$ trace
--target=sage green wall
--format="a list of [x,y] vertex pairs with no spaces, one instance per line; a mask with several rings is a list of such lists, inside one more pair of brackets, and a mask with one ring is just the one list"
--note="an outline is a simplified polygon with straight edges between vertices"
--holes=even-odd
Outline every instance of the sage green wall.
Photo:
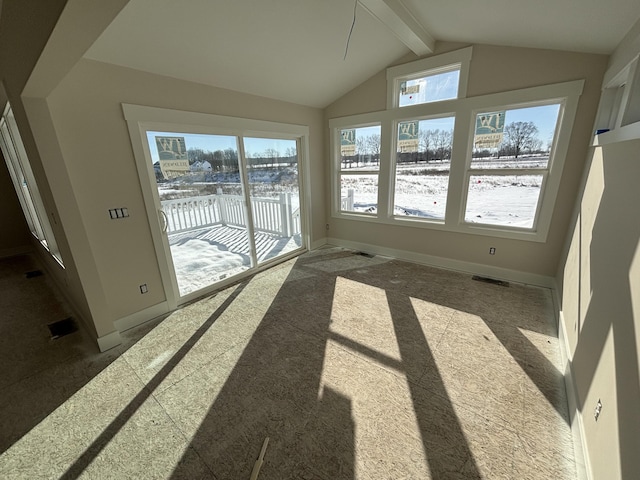
[[[560,187],[547,241],[543,243],[457,233],[395,225],[387,225],[331,218],[329,236],[343,241],[369,244],[419,254],[551,277],[555,274],[589,142],[592,137],[592,129],[599,98],[602,79],[607,63],[608,56],[521,48],[474,45],[471,61],[467,97],[581,79],[585,80],[584,90],[580,100]],[[338,117],[384,109],[386,104],[386,72],[382,71],[325,109],[325,120]],[[442,53],[465,45],[439,44],[436,53]],[[488,250],[490,246],[497,247],[497,254],[489,257]]]

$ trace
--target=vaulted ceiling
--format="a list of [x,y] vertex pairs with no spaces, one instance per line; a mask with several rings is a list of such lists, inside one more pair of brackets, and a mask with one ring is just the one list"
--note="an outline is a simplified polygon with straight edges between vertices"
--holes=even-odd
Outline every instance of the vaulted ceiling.
[[534,2],[518,0],[459,0],[454,3],[435,0],[182,0],[131,0],[85,54],[85,58],[133,68],[158,74],[315,107],[326,106],[377,72],[413,52],[416,57],[430,53],[436,41],[449,41],[542,48],[610,54],[640,16],[640,3],[636,0],[538,0]]

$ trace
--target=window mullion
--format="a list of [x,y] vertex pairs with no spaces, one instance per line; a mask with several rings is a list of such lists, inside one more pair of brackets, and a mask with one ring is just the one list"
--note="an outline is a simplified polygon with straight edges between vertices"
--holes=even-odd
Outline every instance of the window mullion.
[[459,109],[456,114],[449,180],[446,211],[445,216],[445,225],[452,227],[458,225],[463,222],[464,214],[464,206],[466,195],[465,189],[466,181],[465,176],[468,160],[470,139],[472,134],[471,129],[471,112],[467,109]]
[[379,218],[388,218],[393,210],[391,205],[393,201],[392,195],[393,189],[392,183],[393,177],[391,172],[395,165],[393,151],[395,147],[393,139],[394,127],[394,122],[389,119],[382,121],[381,128],[380,159],[378,185],[378,214]]

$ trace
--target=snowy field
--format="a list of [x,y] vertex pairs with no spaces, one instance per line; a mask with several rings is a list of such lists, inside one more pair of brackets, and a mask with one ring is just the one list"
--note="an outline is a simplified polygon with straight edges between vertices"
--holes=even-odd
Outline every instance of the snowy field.
[[[465,215],[465,222],[527,228],[532,228],[542,181],[542,175],[475,175],[471,174],[470,184]],[[413,216],[422,218],[443,220],[446,208],[449,162],[444,162],[427,163],[400,165],[396,172],[394,207],[394,216]],[[344,199],[350,189],[354,191],[354,212],[373,213],[377,211],[378,180],[377,175],[348,175],[357,169],[343,171],[342,177],[341,194]],[[479,171],[532,168],[545,168],[548,161],[548,157],[534,157],[536,158],[498,160],[492,159],[474,161],[471,168]]]

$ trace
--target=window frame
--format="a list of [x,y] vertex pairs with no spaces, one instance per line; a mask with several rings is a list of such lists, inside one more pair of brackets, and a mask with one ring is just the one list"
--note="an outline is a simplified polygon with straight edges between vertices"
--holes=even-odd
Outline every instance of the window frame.
[[[405,216],[395,215],[395,209],[396,191],[395,191],[397,176],[397,140],[399,124],[406,121],[424,121],[435,120],[445,118],[454,118],[453,139],[455,141],[455,134],[456,112],[445,112],[434,115],[405,117],[394,120],[393,124],[394,132],[392,145],[393,147],[393,156],[391,160],[390,184],[389,189],[389,201],[388,210],[390,218],[401,221],[412,220],[420,222],[427,222],[430,224],[436,224],[444,225],[446,218],[446,211],[443,219],[431,219],[423,217],[413,216]],[[453,156],[453,142],[450,162],[452,162]],[[447,187],[447,203],[448,201],[448,185]],[[405,109],[408,107],[401,107]],[[449,171],[449,178],[451,173]]]
[[[481,227],[497,228],[505,231],[524,232],[537,232],[547,182],[553,165],[556,161],[557,144],[560,137],[561,123],[565,111],[567,96],[560,99],[551,99],[515,104],[507,104],[472,110],[473,127],[472,125],[472,133],[475,138],[475,124],[477,115],[489,111],[504,111],[552,105],[559,105],[558,115],[546,168],[520,168],[502,169],[472,168],[473,140],[472,138],[466,165],[464,184],[464,195],[460,220],[464,225],[472,228]],[[513,175],[530,176],[542,176],[540,191],[536,206],[532,227],[528,228],[494,224],[469,222],[465,219],[469,194],[470,180],[472,176],[515,176]]]
[[[468,98],[462,87],[463,75],[461,70],[461,85],[459,89],[459,98],[410,106],[390,108],[379,111],[329,119],[331,150],[332,199],[331,214],[333,218],[397,225],[538,242],[546,241],[579,100],[584,84],[584,79],[477,96]],[[473,148],[476,114],[481,111],[498,110],[502,107],[525,107],[544,104],[561,103],[565,106],[560,109],[554,140],[548,166],[548,173],[542,188],[532,229],[466,222],[464,218],[468,191],[468,176]],[[448,116],[455,116],[453,141],[445,217],[444,221],[431,221],[416,217],[393,217],[393,210],[396,164],[395,160],[397,129],[398,122],[409,119]],[[376,216],[341,212],[337,203],[340,190],[336,159],[340,157],[338,129],[368,124],[381,123],[381,153],[378,183],[378,208]],[[387,84],[388,101],[394,101],[399,83],[393,82]],[[394,67],[387,72],[389,78],[399,78],[390,75],[389,71],[400,72],[399,67]],[[440,61],[432,64],[442,64],[447,62]],[[405,68],[403,75],[410,75]]]
[[[348,124],[342,125],[331,131],[332,135],[332,144],[335,149],[333,153],[332,170],[337,177],[332,194],[333,202],[332,209],[337,211],[343,215],[352,215],[365,216],[371,218],[378,218],[380,211],[380,172],[382,168],[382,159],[383,155],[382,148],[382,135],[383,127],[381,122],[371,122],[351,125]],[[341,139],[340,130],[372,127],[379,126],[381,138],[380,157],[377,169],[358,170],[353,172],[348,172],[342,169]],[[377,175],[378,179],[378,195],[376,213],[359,212],[342,210],[342,184],[341,182],[343,173],[349,175]]]
[[31,234],[57,262],[64,269],[64,264],[45,208],[23,143],[17,125],[11,105],[8,101],[0,119],[0,142],[7,167]]
[[[429,57],[412,62],[388,68],[387,71],[387,109],[401,108],[406,109],[410,106],[399,107],[399,96],[401,84],[405,81],[445,73],[456,70],[460,70],[457,99],[466,97],[470,62],[472,54],[472,47],[468,47],[462,49],[432,57]],[[413,106],[418,106],[452,100],[449,99],[421,104]]]

